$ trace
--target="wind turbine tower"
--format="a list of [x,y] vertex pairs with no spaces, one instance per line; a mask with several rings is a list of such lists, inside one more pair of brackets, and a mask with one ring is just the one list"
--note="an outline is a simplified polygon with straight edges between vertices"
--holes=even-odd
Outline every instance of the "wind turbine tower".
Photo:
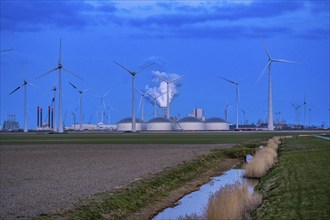
[[166,103],[167,101],[166,110],[166,118],[168,118],[169,120],[170,116],[169,100],[169,85],[179,79],[183,77],[184,75],[177,77],[171,80],[167,80],[159,76],[158,76],[161,80],[165,82],[167,86],[167,94]]
[[22,87],[24,87],[24,132],[28,132],[28,126],[27,109],[27,89],[26,87],[27,85],[34,86],[34,85],[30,83],[25,80],[25,76],[24,79],[23,84],[19,86],[15,89],[8,95],[10,95],[17,91],[18,90]]
[[154,105],[154,118],[158,117],[157,116],[156,106],[157,104],[157,99],[163,95],[164,94],[161,94],[157,96],[150,95],[154,92],[150,92],[152,93],[147,93],[147,95],[148,95],[153,99]]
[[136,126],[135,109],[135,99],[134,95],[135,85],[134,86],[135,75],[139,72],[140,72],[148,67],[149,67],[155,63],[152,63],[146,66],[141,68],[136,71],[132,71],[128,69],[122,65],[117,62],[114,61],[115,65],[116,64],[125,70],[130,74],[131,74],[132,78],[132,132],[136,132]]
[[42,77],[54,71],[58,70],[59,82],[59,116],[58,131],[59,133],[63,133],[63,127],[64,129],[63,123],[63,119],[62,94],[62,69],[75,76],[80,79],[83,79],[62,65],[61,56],[62,47],[61,38],[60,41],[60,48],[59,53],[58,66],[55,68],[37,77],[37,79]]
[[305,129],[306,123],[306,104],[307,106],[305,95],[304,96],[304,104],[303,102],[304,108],[304,125],[303,125]]
[[235,85],[236,89],[236,129],[238,129],[238,113],[239,115],[238,111],[239,93],[239,83],[225,78],[220,76],[218,76],[222,79],[234,85]]
[[56,93],[57,89],[55,84],[52,90],[49,90],[54,92],[54,96],[52,100],[53,108],[53,130],[56,131],[57,131],[56,115]]
[[69,83],[80,95],[80,131],[84,130],[83,129],[83,116],[82,105],[82,101],[83,93],[89,90],[83,90],[79,89],[74,85],[70,82]]
[[104,125],[104,119],[106,104],[105,106],[104,98],[108,95],[109,91],[108,91],[102,96],[96,96],[95,94],[95,97],[100,99],[101,101],[101,106],[102,104],[101,109],[101,121]]
[[262,38],[261,38],[264,48],[268,57],[268,62],[259,77],[257,81],[257,82],[260,80],[267,69],[267,67],[269,71],[268,92],[268,130],[274,130],[273,115],[273,107],[272,88],[272,74],[271,67],[273,62],[292,63],[298,63],[296,62],[287,60],[279,59],[273,59],[270,54]]
[[300,124],[300,114],[299,110],[301,106],[301,105],[291,103],[294,109],[295,109],[296,119],[296,125],[299,126]]
[[147,94],[148,96],[148,93],[146,92],[144,93],[140,91],[140,90],[136,88],[136,89],[139,93],[141,96],[140,106],[139,109],[141,106],[141,118],[144,122],[144,100]]

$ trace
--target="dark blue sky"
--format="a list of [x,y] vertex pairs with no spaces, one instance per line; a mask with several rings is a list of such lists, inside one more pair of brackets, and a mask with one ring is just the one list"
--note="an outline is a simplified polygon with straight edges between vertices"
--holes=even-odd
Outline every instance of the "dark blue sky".
[[[67,82],[73,82],[77,87],[91,89],[90,93],[101,95],[109,90],[109,94],[105,99],[106,103],[119,111],[111,111],[111,123],[131,115],[131,76],[112,62],[116,60],[134,71],[151,62],[157,62],[154,66],[137,74],[135,86],[141,90],[160,86],[154,79],[154,72],[158,71],[170,74],[185,75],[176,87],[177,93],[171,103],[171,115],[179,118],[187,115],[196,107],[203,107],[207,117],[217,116],[224,117],[224,107],[228,104],[234,106],[229,115],[229,121],[235,122],[235,87],[219,79],[219,75],[240,82],[240,122],[243,117],[242,111],[246,110],[246,119],[251,122],[266,118],[267,104],[267,73],[256,85],[256,81],[264,68],[268,59],[259,36],[261,34],[273,58],[286,59],[300,62],[300,64],[274,63],[273,68],[273,112],[281,112],[280,117],[285,119],[290,123],[295,123],[295,112],[290,103],[303,104],[305,95],[308,106],[311,110],[311,124],[329,124],[329,0],[311,1],[256,1],[250,0],[230,1],[62,1],[7,1],[1,0],[1,50],[14,48],[14,51],[1,53],[1,124],[8,114],[16,114],[18,121],[23,125],[23,89],[9,96],[10,92],[23,82],[24,75],[22,69],[23,63],[27,80],[40,88],[28,87],[29,128],[36,127],[36,107],[40,104],[45,110],[51,102],[52,93],[48,92],[56,82],[57,74],[52,73],[40,79],[34,79],[39,75],[57,66],[60,36],[62,39],[62,50],[63,65],[82,77],[84,82],[67,73],[63,72],[63,88],[65,124],[72,124],[72,113],[79,105],[79,95]],[[84,98],[84,121],[95,123],[97,109],[101,107],[101,102],[87,92]],[[146,118],[151,119],[153,110],[152,105],[146,102]],[[303,123],[304,112],[302,107],[299,122]],[[140,98],[137,93],[136,98],[137,112]],[[308,112],[306,123],[310,123]]]

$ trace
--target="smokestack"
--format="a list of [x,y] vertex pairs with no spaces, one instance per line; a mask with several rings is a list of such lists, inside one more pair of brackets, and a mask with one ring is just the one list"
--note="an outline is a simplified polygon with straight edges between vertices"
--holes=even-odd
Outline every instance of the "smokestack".
[[54,111],[53,113],[54,109],[52,107],[51,110],[51,129],[55,128],[54,127],[54,123],[53,125],[54,116],[53,118],[54,114]]
[[43,124],[42,126],[42,108],[40,108],[40,126],[42,129]]
[[39,106],[37,106],[37,128],[39,128],[39,114],[40,110]]
[[163,113],[163,117],[166,118],[167,116],[167,108],[166,107],[162,107]]
[[50,106],[48,106],[48,128],[50,128]]

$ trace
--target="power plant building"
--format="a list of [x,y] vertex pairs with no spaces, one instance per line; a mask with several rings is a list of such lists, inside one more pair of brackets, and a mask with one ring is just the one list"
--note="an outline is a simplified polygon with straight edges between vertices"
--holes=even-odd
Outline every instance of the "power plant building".
[[[125,118],[121,120],[118,122],[117,123],[117,131],[132,131],[132,119],[130,116],[129,118]],[[140,131],[144,130],[144,124],[143,120],[136,118],[136,131]]]
[[183,118],[178,121],[177,124],[177,130],[197,131],[204,130],[204,122],[203,122],[199,119],[195,117],[188,116],[188,117]]
[[229,123],[223,119],[221,118],[216,117],[212,117],[205,120],[204,126],[204,130],[208,131],[223,130],[229,130]]

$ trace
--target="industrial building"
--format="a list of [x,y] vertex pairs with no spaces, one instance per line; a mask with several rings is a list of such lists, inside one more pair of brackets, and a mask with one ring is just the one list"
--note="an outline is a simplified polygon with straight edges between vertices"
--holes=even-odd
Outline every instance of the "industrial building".
[[205,120],[204,126],[204,130],[208,131],[221,130],[229,130],[229,123],[223,119],[221,118],[216,117],[212,117]]
[[[117,123],[117,131],[132,131],[132,119],[130,116],[129,118],[125,118],[121,120],[118,122]],[[144,130],[144,124],[143,120],[142,120],[138,118],[136,118],[136,131],[140,131]]]
[[157,117],[150,120],[146,123],[146,130],[149,131],[168,131],[173,130],[173,122],[171,120],[164,117]]

